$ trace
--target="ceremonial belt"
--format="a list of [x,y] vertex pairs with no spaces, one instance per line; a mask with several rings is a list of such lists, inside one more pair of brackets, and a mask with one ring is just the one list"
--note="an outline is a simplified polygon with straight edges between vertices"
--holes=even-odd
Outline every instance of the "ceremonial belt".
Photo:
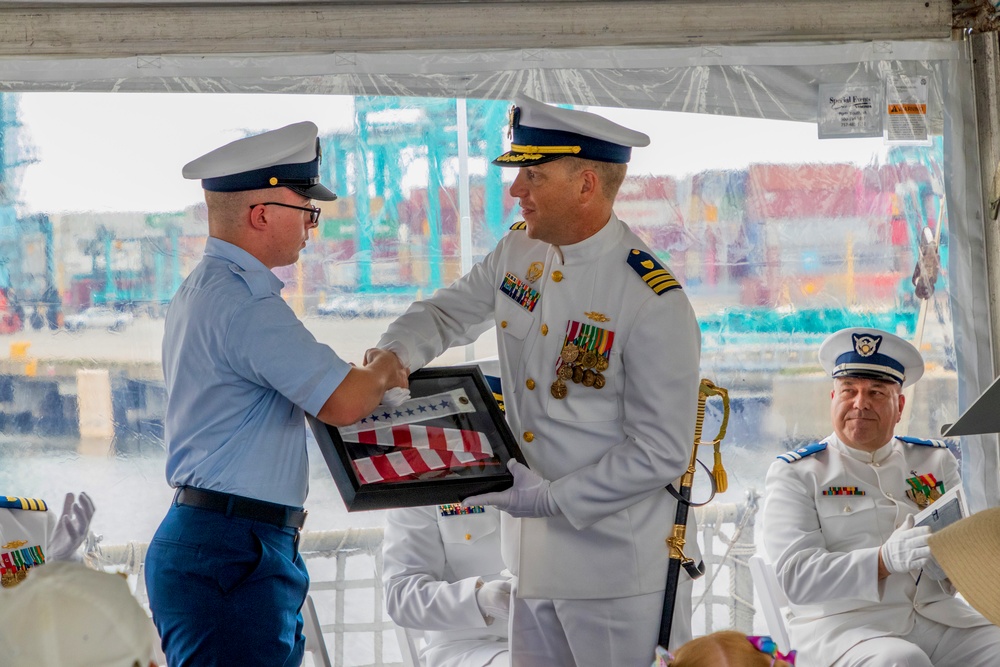
[[281,528],[290,527],[301,529],[305,523],[307,511],[288,506],[226,493],[185,486],[177,489],[174,498],[176,504],[188,506],[222,513],[227,516],[254,520],[271,524]]

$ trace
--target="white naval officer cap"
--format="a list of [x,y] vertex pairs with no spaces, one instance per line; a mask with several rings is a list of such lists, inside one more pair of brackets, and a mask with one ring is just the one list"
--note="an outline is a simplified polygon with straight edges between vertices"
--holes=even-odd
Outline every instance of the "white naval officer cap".
[[236,140],[212,151],[190,162],[183,167],[182,174],[186,179],[201,179],[204,190],[223,192],[233,192],[280,187],[285,187],[313,200],[334,201],[338,196],[320,183],[319,172],[321,153],[317,127],[313,122],[304,121],[273,130]]
[[651,142],[646,134],[627,128],[594,113],[548,105],[524,95],[515,96],[509,119],[511,142],[510,150],[493,160],[494,165],[512,167],[530,166],[569,156],[612,163],[626,163],[630,160],[632,147],[646,147]]
[[153,663],[156,632],[153,624],[131,592],[125,577],[91,569],[80,563],[64,561],[45,564],[18,586],[0,591],[0,661],[8,667],[79,667],[99,665],[103,667],[149,667]]
[[819,350],[819,360],[824,369],[833,377],[858,377],[897,382],[904,388],[916,382],[924,373],[924,361],[918,350],[909,342],[893,334],[874,328],[855,327],[843,329],[832,334],[824,341]]

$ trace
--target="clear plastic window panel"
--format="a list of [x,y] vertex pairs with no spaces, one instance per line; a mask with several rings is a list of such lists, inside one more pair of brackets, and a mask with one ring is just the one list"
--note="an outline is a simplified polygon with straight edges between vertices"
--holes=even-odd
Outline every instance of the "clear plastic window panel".
[[[307,118],[320,125],[324,179],[340,197],[322,205],[321,221],[297,264],[274,271],[285,284],[283,296],[317,338],[357,364],[387,325],[413,301],[458,278],[519,220],[517,203],[507,192],[513,174],[488,164],[505,149],[509,99],[359,95],[174,95],[29,92],[0,97],[0,492],[47,499],[57,511],[66,492],[87,491],[98,508],[91,528],[103,546],[148,542],[173,496],[164,476],[163,414],[165,397],[160,361],[164,313],[171,296],[202,255],[208,223],[199,185],[180,178],[183,163],[229,140]],[[721,506],[750,508],[712,531],[710,552],[745,559],[760,531],[751,511],[763,490],[764,473],[775,455],[829,435],[829,382],[815,354],[825,335],[846,326],[878,326],[914,342],[928,361],[926,377],[907,391],[906,411],[897,432],[930,438],[959,414],[950,218],[963,215],[947,201],[949,136],[938,121],[924,142],[887,142],[884,137],[819,139],[802,100],[788,106],[784,121],[724,115],[705,101],[701,112],[588,107],[652,137],[651,147],[636,150],[615,210],[677,276],[694,305],[702,329],[702,375],[729,390],[731,413],[722,452],[730,488],[715,499]],[[379,512],[348,514],[313,442],[308,530],[380,526]],[[695,632],[738,624],[705,604],[714,593],[732,600],[748,594],[728,571],[716,570],[696,593]],[[459,364],[497,354],[492,331],[467,348],[450,350],[435,364]],[[705,434],[717,431],[721,407],[710,400]],[[694,500],[707,498],[706,474],[699,469]],[[704,447],[700,458],[712,468],[712,450]],[[697,89],[698,68],[690,68],[691,90]],[[680,107],[669,94],[662,108]]]

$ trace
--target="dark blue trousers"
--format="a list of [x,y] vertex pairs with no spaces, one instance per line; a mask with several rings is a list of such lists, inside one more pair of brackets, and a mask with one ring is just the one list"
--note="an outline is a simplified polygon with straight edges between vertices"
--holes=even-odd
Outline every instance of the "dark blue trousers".
[[300,667],[304,652],[303,619],[300,611],[308,592],[309,579],[305,564],[298,551],[297,531],[247,519],[231,518],[217,512],[175,504],[171,507],[152,540],[145,558],[145,576],[152,614],[169,667],[219,667],[223,666]]

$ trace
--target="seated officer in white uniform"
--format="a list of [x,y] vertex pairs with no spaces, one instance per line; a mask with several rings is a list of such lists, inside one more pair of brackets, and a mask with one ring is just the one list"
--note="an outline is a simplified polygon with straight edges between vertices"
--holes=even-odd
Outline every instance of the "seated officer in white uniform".
[[94,513],[94,505],[86,493],[81,492],[77,498],[71,493],[66,495],[62,514],[57,520],[44,500],[24,497],[0,496],[0,586],[7,588],[12,587],[27,577],[32,568],[47,562],[71,560],[86,537],[89,526]]
[[955,590],[931,557],[928,527],[913,527],[913,516],[941,493],[961,484],[956,459],[941,441],[893,435],[906,400],[901,390],[920,379],[925,366],[919,352],[905,340],[881,330],[857,328],[839,331],[824,341],[819,354],[821,363],[834,379],[831,408],[834,432],[821,442],[780,455],[767,472],[764,514],[764,547],[791,606],[790,635],[803,665],[814,667],[896,666],[917,667],[983,667],[1000,664],[1000,630],[954,594]]
[[464,508],[460,505],[394,509],[388,512],[383,545],[384,581],[387,613],[397,625],[423,631],[425,644],[420,656],[427,667],[505,667],[509,665],[507,630],[511,585],[510,579],[501,573],[504,569],[500,548],[500,519],[498,510],[489,506]]

